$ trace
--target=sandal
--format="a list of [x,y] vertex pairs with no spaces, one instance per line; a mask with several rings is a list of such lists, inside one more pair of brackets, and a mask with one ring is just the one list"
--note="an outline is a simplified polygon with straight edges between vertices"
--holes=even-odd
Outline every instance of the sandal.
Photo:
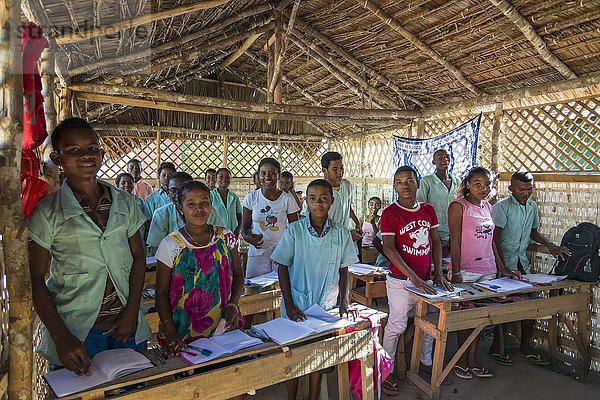
[[454,374],[458,377],[462,379],[468,380],[473,379],[473,375],[470,370],[469,368],[465,368],[461,367],[462,366],[455,365],[453,369],[454,369]]
[[512,360],[508,354],[500,355],[502,354],[496,353],[490,353],[492,358],[497,364],[505,366],[513,366],[514,364],[513,360]]
[[386,379],[383,382],[381,390],[387,395],[392,396],[397,396],[399,393],[399,391],[397,383],[393,382],[391,382]]
[[479,378],[490,378],[494,377],[494,374],[490,372],[490,371],[483,367],[477,367],[475,368],[469,368],[470,372],[475,376]]
[[549,366],[550,362],[538,354],[524,354],[520,352],[516,353],[521,357],[525,359],[529,362],[534,365],[543,366]]

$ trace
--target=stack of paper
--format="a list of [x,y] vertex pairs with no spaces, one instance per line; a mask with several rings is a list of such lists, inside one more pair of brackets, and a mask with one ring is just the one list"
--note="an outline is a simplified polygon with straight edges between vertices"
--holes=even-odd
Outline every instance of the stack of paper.
[[505,277],[481,282],[476,282],[475,285],[500,293],[515,291],[530,288],[534,286],[529,283],[515,279]]
[[91,376],[80,376],[66,369],[61,369],[50,372],[43,376],[58,398],[85,390],[124,376],[154,366],[146,357],[132,349],[128,348],[108,350],[99,353],[92,358],[92,363],[90,368]]
[[354,274],[357,275],[367,275],[379,272],[383,272],[384,271],[380,268],[367,264],[357,263],[348,267],[349,272]]
[[247,279],[246,280],[246,285],[251,285],[258,286],[262,288],[267,287],[274,284],[278,282],[278,275],[277,271]]
[[531,283],[544,284],[548,284],[560,281],[566,279],[567,275],[562,276],[558,275],[538,274],[528,274],[523,276],[523,280]]
[[209,338],[202,338],[188,344],[188,346],[185,350],[180,352],[180,356],[192,364],[200,364],[220,357],[225,355],[234,353],[246,348],[258,345],[262,343],[260,339],[252,337],[240,330],[233,330],[217,336],[213,336]]
[[277,344],[286,344],[309,336],[328,331],[332,331],[351,325],[350,321],[328,313],[315,303],[304,312],[306,320],[299,322],[295,322],[285,318],[278,318],[265,323],[256,325],[252,328],[257,334],[262,335],[270,339]]
[[437,292],[436,294],[429,294],[413,286],[411,282],[409,281],[405,288],[405,289],[410,291],[420,296],[432,299],[447,296],[461,294],[459,293],[467,289],[458,286],[454,286],[454,291],[447,291],[442,287],[433,285],[433,281],[431,279],[425,283],[434,288]]
[[146,257],[146,265],[149,266],[156,266],[157,261],[156,257],[152,256],[148,256],[150,257]]

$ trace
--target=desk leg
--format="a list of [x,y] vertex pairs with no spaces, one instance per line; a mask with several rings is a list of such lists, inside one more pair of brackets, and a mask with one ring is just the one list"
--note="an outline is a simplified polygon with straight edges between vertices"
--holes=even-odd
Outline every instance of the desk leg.
[[[415,324],[415,331],[413,339],[413,347],[412,351],[411,358],[410,372],[416,375],[418,375],[419,370],[421,353],[422,349],[422,340],[424,335],[424,331]],[[427,303],[419,298],[418,300],[417,307],[417,311],[415,316],[415,320],[419,318],[423,320],[426,315],[427,311]]]
[[[557,314],[553,314],[548,323],[548,350],[551,363],[555,364],[557,359],[558,341],[558,323]],[[559,293],[558,290],[550,290],[550,297],[558,296]]]
[[365,291],[366,303],[365,305],[370,308],[372,307],[372,298],[373,300],[371,293],[372,286],[374,282],[374,277],[370,275],[368,275],[365,280]]
[[362,400],[374,400],[374,380],[373,376],[374,354],[371,352],[367,357],[360,359],[361,369],[362,395]]
[[431,380],[431,384],[433,391],[433,398],[437,400],[440,398],[440,387],[446,376],[442,376],[446,346],[447,342],[448,333],[446,330],[446,312],[450,311],[452,305],[448,303],[440,307],[440,311],[437,328],[440,333],[440,339],[435,341],[435,347],[433,356],[433,360]]
[[339,364],[337,367],[338,377],[338,392],[340,400],[346,400],[350,399],[350,388],[349,377],[348,362]]
[[589,342],[590,316],[589,304],[591,304],[591,295],[592,287],[588,285],[584,286],[580,286],[579,291],[585,290],[587,295],[586,299],[585,310],[576,313],[577,317],[577,335],[582,348],[578,349],[577,356],[579,364],[579,374],[586,377],[590,369],[590,346]]

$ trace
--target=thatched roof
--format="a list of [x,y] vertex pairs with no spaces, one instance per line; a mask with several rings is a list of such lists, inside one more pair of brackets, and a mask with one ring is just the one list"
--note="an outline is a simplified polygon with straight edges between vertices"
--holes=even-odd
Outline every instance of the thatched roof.
[[[600,1],[454,0],[407,1],[389,0],[311,0],[270,2],[261,0],[198,1],[46,0],[23,0],[25,15],[46,27],[58,43],[57,57],[62,60],[62,72],[74,83],[103,83],[137,86],[262,103],[266,101],[268,59],[267,42],[272,36],[279,5],[284,31],[294,14],[294,4],[299,3],[283,61],[283,100],[286,104],[331,107],[403,109],[410,110],[439,105],[480,95],[501,93],[513,89],[568,79],[600,71]],[[204,115],[105,105],[89,101],[78,104],[83,114],[96,121],[171,125],[202,129],[226,129],[246,131],[317,134],[343,131],[347,133],[361,132],[360,123],[296,122],[258,120],[228,116]],[[176,10],[180,5],[211,2],[210,8],[158,20],[120,31],[112,37],[101,36],[85,40],[70,39],[64,33],[88,31],[91,25],[104,27],[152,12]],[[205,78],[225,81],[221,85]],[[248,49],[236,52],[244,43]]]

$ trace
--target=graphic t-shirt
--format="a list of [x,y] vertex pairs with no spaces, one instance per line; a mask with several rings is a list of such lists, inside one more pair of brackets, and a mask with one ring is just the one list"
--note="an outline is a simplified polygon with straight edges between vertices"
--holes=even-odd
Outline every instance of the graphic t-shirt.
[[[431,259],[431,250],[430,229],[439,227],[435,209],[428,203],[417,202],[417,206],[412,209],[405,208],[394,202],[383,211],[380,221],[380,230],[382,236],[395,236],[395,248],[406,263],[415,273],[420,278],[426,280],[430,279]],[[395,264],[391,263],[390,268],[391,274],[398,276],[405,276]]]
[[283,192],[277,200],[273,201],[269,200],[262,194],[262,190],[255,190],[248,193],[243,202],[243,207],[249,209],[252,213],[252,234],[263,234],[263,244],[260,250],[250,245],[249,252],[249,256],[261,255],[265,252],[272,252],[279,241],[288,225],[287,220],[287,215],[300,211],[300,209],[291,194]]

